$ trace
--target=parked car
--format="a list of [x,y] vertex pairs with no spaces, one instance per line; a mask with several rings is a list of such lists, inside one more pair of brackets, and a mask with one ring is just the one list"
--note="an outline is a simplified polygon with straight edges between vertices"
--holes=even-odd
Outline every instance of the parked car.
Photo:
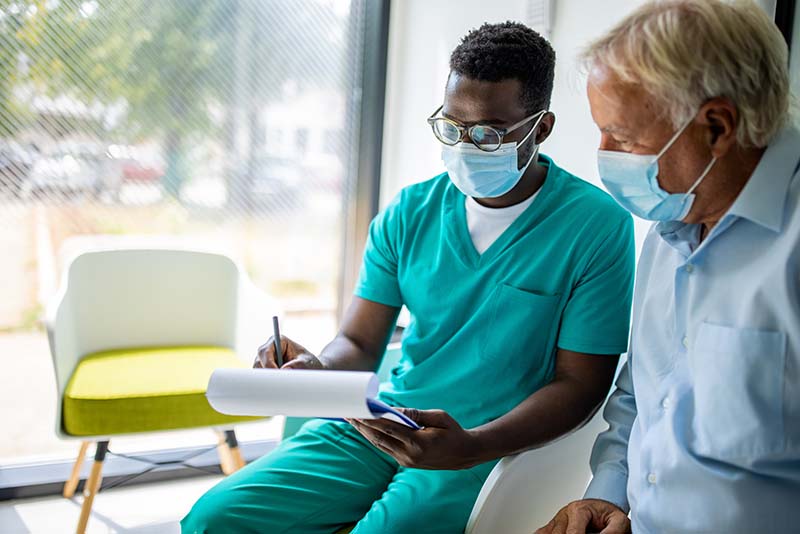
[[33,163],[33,156],[32,151],[28,150],[13,142],[0,143],[0,189],[11,192],[15,196],[20,194],[27,179]]
[[102,187],[101,171],[103,166],[103,156],[87,151],[70,151],[68,152],[56,152],[39,158],[33,164],[27,180],[22,185],[22,195],[27,196],[41,191],[65,194],[76,193],[97,193]]
[[140,183],[158,183],[164,175],[164,171],[153,166],[149,166],[139,160],[131,158],[121,160],[122,168],[122,177],[125,182]]
[[271,156],[266,156],[256,160],[249,183],[248,197],[255,208],[273,211],[281,211],[298,209],[302,201],[302,189],[309,177],[299,161],[289,158],[283,158]]

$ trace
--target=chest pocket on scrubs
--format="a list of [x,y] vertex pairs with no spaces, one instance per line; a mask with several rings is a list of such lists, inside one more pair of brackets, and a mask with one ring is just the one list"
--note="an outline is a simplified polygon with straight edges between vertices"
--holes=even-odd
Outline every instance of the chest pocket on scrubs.
[[496,366],[508,365],[512,368],[529,368],[531,363],[540,364],[548,347],[550,346],[558,320],[559,295],[546,295],[520,289],[501,283],[494,293],[492,304],[489,309],[490,316],[487,324],[481,349],[481,356],[490,361]]
[[695,419],[693,423],[696,435],[695,451],[704,456],[731,459],[780,452],[784,446],[783,411],[784,372],[786,353],[786,337],[783,332],[751,329],[741,329],[704,323],[699,328],[689,359],[694,386]]

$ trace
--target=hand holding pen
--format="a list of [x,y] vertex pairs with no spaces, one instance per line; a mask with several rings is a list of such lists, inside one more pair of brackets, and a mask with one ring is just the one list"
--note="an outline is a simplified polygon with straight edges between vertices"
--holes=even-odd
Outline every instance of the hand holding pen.
[[320,360],[303,346],[280,334],[279,319],[275,315],[272,319],[273,334],[267,341],[258,348],[253,367],[269,369],[324,369],[324,366]]

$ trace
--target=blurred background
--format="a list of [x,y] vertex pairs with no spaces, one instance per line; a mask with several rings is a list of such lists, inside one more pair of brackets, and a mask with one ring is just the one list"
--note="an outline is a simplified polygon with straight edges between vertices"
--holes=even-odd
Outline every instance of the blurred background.
[[[404,186],[443,172],[438,146],[424,120],[442,102],[450,52],[466,32],[488,21],[524,21],[552,41],[558,60],[552,108],[557,117],[555,132],[541,149],[568,170],[596,184],[597,134],[590,117],[576,55],[580,48],[642,2],[638,0],[507,0],[489,3],[479,0],[365,0],[0,0],[0,335],[0,468],[73,460],[77,445],[58,441],[54,435],[56,391],[41,314],[59,286],[66,242],[76,237],[95,242],[123,237],[138,242],[164,240],[225,250],[239,259],[255,283],[282,305],[284,333],[316,352],[334,335],[341,310],[348,302],[370,218]],[[203,430],[116,440],[119,451],[153,451],[163,447],[214,442],[214,435]],[[281,431],[275,420],[240,427],[240,440],[270,440]],[[794,92],[800,92],[800,53],[792,56]],[[787,27],[787,38],[800,42],[797,16]],[[637,242],[642,241],[648,225],[637,220]],[[264,339],[270,335],[269,309],[264,311]],[[775,14],[776,2],[764,1],[764,7]]]
[[[304,0],[93,1],[88,0],[0,1],[0,281],[0,406],[24,405],[13,413],[0,407],[4,427],[12,430],[0,442],[0,464],[75,454],[73,443],[59,443],[53,435],[55,395],[46,338],[41,326],[43,308],[59,286],[64,244],[76,236],[92,242],[122,236],[147,243],[157,238],[225,250],[240,260],[256,284],[279,301],[287,314],[286,329],[317,349],[334,333],[341,271],[346,206],[350,200],[357,151],[364,44],[365,6],[364,1]],[[214,440],[208,432],[193,432],[178,441]],[[265,339],[269,334],[271,310],[264,310]],[[156,448],[157,443],[136,443],[132,447]]]

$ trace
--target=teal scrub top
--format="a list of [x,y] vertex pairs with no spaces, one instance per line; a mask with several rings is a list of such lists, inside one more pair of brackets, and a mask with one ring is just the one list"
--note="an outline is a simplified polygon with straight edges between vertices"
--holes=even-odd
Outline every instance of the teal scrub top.
[[617,355],[626,351],[628,336],[635,259],[632,217],[604,192],[558,167],[550,158],[540,154],[540,162],[548,167],[546,178],[535,200],[482,255],[475,250],[468,230],[464,196],[444,174],[406,188],[372,221],[355,296],[390,306],[407,306],[412,319],[402,338],[402,356],[389,381],[381,386],[380,398],[393,405],[423,409],[443,409],[468,429],[502,416],[553,379],[557,348],[584,353]]

